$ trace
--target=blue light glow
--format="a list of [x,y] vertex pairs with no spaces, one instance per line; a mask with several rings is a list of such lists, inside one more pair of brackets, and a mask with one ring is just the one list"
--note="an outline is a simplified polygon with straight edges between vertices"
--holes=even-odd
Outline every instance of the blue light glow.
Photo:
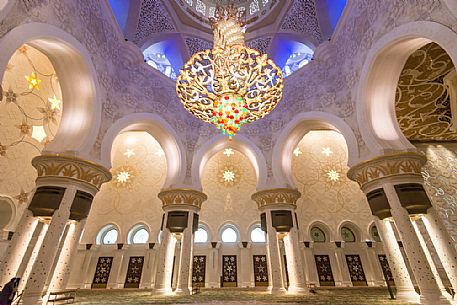
[[346,0],[326,0],[328,9],[328,12],[330,23],[334,30],[336,26],[346,5]]
[[108,0],[114,15],[122,31],[124,31],[127,21],[129,10],[130,4],[130,0]]

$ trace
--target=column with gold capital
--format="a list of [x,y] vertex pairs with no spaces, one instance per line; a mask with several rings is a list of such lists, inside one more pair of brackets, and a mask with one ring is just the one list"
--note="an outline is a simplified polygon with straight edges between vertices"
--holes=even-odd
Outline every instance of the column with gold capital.
[[[426,304],[452,304],[440,288],[440,279],[436,277],[428,260],[426,252],[414,227],[410,217],[426,214],[428,209],[432,206],[423,186],[423,180],[421,170],[427,159],[422,155],[411,152],[381,156],[352,167],[348,173],[348,177],[358,182],[367,197],[372,213],[380,219],[393,218],[416,280],[420,290],[420,302]],[[394,255],[387,255],[388,259]],[[395,262],[388,261],[394,265]]]
[[163,232],[163,240],[160,246],[156,274],[154,294],[169,294],[172,292],[171,287],[171,270],[173,267],[173,257],[175,250],[176,239],[180,239],[181,247],[179,254],[179,268],[177,281],[176,294],[191,294],[192,285],[191,279],[193,244],[193,234],[197,229],[200,209],[202,204],[207,198],[205,194],[199,191],[190,189],[170,189],[165,190],[158,194],[163,204],[163,209],[165,213]]
[[[47,279],[54,265],[56,259],[61,261],[58,256],[58,247],[66,226],[71,221],[79,221],[87,217],[90,210],[93,198],[103,184],[111,179],[111,175],[107,169],[94,163],[77,158],[61,155],[44,155],[33,158],[32,164],[37,170],[36,190],[30,204],[29,209],[35,217],[49,220],[49,226],[32,267],[24,289],[23,304],[28,305],[42,304],[42,298],[46,293],[44,289]],[[67,251],[63,251],[62,255],[68,255]],[[65,264],[59,265],[65,269]],[[58,272],[60,277],[63,273]]]
[[256,193],[251,197],[257,204],[260,212],[263,214],[264,221],[267,232],[267,251],[269,262],[269,266],[270,288],[273,293],[280,293],[285,291],[284,285],[281,281],[281,262],[278,244],[278,238],[282,238],[284,242],[289,280],[289,293],[307,293],[303,259],[298,236],[298,224],[295,215],[296,203],[301,195],[296,189],[276,189],[264,190]]

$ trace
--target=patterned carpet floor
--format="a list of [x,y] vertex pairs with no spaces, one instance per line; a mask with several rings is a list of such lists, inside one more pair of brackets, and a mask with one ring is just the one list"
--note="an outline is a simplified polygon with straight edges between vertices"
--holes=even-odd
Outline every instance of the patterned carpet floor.
[[134,305],[171,304],[188,304],[223,305],[228,304],[233,305],[237,304],[250,305],[267,305],[272,304],[276,305],[283,304],[292,305],[297,304],[320,305],[382,305],[386,304],[393,305],[412,305],[412,303],[405,303],[390,299],[387,289],[383,288],[343,288],[317,289],[317,293],[304,296],[294,295],[289,295],[273,296],[263,290],[226,288],[224,289],[208,289],[202,290],[199,294],[191,296],[152,296],[149,290],[81,290],[77,292],[76,304],[81,305],[97,304],[98,305],[109,305],[113,304]]

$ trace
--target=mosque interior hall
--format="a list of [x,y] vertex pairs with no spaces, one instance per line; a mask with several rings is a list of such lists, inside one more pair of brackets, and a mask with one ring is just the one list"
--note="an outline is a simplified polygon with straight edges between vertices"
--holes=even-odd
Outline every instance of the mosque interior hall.
[[303,304],[312,305],[457,305],[457,74],[457,0],[0,0],[0,305],[97,304],[145,305],[160,304],[245,305]]

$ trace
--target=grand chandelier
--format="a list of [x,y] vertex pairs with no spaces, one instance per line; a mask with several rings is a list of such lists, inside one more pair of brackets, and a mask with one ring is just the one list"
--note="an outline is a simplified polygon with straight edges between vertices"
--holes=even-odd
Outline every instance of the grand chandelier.
[[242,125],[262,118],[271,112],[281,99],[283,85],[282,72],[266,54],[262,54],[257,50],[249,48],[244,45],[244,11],[238,11],[233,4],[225,8],[217,7],[214,18],[210,18],[214,34],[214,45],[212,50],[206,50],[195,53],[181,70],[177,79],[176,90],[179,98],[186,109],[199,119],[213,124],[231,139],[239,130]]

